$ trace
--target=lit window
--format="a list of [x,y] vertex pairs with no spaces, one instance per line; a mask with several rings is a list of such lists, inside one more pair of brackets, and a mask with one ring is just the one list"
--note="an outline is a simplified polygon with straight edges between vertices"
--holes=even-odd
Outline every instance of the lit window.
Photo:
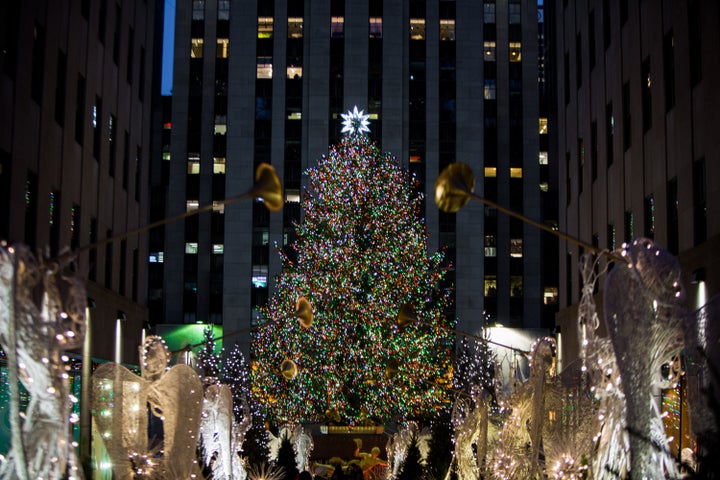
[[484,170],[484,176],[487,178],[495,178],[497,175],[497,168],[495,167],[485,167]]
[[541,165],[548,165],[548,152],[546,151],[539,151],[538,157],[540,166]]
[[484,61],[496,61],[496,41],[484,41]]
[[203,52],[204,38],[192,38],[191,41],[191,58],[203,58]]
[[219,255],[224,254],[224,244],[213,244],[212,247],[212,253],[215,254]]
[[268,265],[253,265],[252,270],[252,283],[254,287],[259,288],[263,288],[267,287],[268,269]]
[[287,189],[285,193],[285,201],[291,203],[299,203],[300,201],[300,191],[297,189]]
[[186,211],[189,212],[193,211],[198,210],[199,206],[199,201],[197,200],[187,200],[186,203]]
[[187,242],[185,245],[185,253],[188,254],[197,254],[198,252],[198,243],[194,242]]
[[258,39],[272,38],[273,32],[273,27],[274,21],[273,17],[258,17]]
[[496,276],[492,275],[487,275],[484,279],[484,297],[497,297],[497,280]]
[[288,33],[287,31],[288,38],[303,38],[303,17],[289,17],[288,20]]
[[191,157],[188,159],[187,174],[192,175],[196,175],[200,173],[200,162],[199,158],[200,157],[196,158]]
[[302,112],[292,112],[288,114],[287,119],[290,120],[301,120],[302,118]]
[[486,257],[497,257],[496,243],[496,239],[494,235],[485,235],[485,241],[484,252]]
[[541,182],[539,185],[541,193],[542,192],[544,192],[544,193],[549,191],[549,186],[548,182]]
[[523,175],[522,168],[518,167],[511,167],[510,170],[510,178],[522,178]]
[[170,161],[171,159],[171,153],[169,152],[164,152],[163,151],[162,156],[163,161]]
[[419,19],[415,18],[410,20],[410,40],[425,40],[425,19]]
[[557,303],[558,299],[558,287],[545,287],[543,296],[544,304],[549,305]]
[[512,62],[521,62],[521,42],[509,42],[509,52],[510,56],[509,61]]
[[151,252],[148,257],[148,262],[151,263],[164,263],[164,252],[160,251],[161,252]]
[[230,10],[230,0],[218,0],[218,20],[229,20]]
[[521,258],[523,255],[523,239],[510,239],[510,256],[516,258]]
[[369,38],[382,38],[382,17],[371,17],[369,20]]
[[302,78],[303,72],[303,70],[301,66],[288,66],[287,69],[287,78],[289,79],[293,79]]
[[547,134],[548,132],[548,121],[546,117],[540,117],[539,120],[539,134]]
[[484,100],[496,100],[496,79],[484,79]]
[[224,210],[225,206],[223,202],[221,201],[213,201],[212,211],[220,214],[224,214]]
[[227,117],[224,115],[215,115],[214,135],[225,135],[227,131]]
[[205,0],[193,0],[192,5],[192,20],[204,20]]
[[521,24],[521,8],[520,3],[513,2],[508,5],[508,24]]
[[218,38],[217,40],[216,57],[219,58],[228,58],[229,39]]
[[495,23],[495,4],[494,2],[492,3],[484,3],[484,23]]
[[410,163],[421,163],[422,161],[422,157],[418,155],[410,155],[409,159]]
[[216,174],[225,174],[226,172],[226,158],[224,157],[213,157],[213,173]]
[[344,17],[331,17],[331,38],[342,38],[344,35]]
[[440,19],[440,41],[455,41],[455,19]]
[[272,61],[272,57],[263,56],[259,56],[257,59],[257,79],[271,79],[273,71]]

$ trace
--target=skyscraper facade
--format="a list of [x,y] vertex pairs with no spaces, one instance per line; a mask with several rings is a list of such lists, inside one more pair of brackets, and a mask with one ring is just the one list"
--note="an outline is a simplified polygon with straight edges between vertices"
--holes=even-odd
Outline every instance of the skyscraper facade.
[[[649,238],[678,257],[691,311],[702,306],[720,290],[718,271],[720,236],[720,169],[719,138],[715,130],[720,109],[720,66],[717,61],[720,34],[717,29],[720,7],[716,2],[693,0],[685,2],[640,2],[591,0],[583,2],[556,1],[551,4],[553,56],[556,60],[557,117],[550,120],[557,128],[557,144],[552,149],[559,161],[560,228],[598,248],[613,250],[637,237]],[[582,292],[577,263],[582,250],[576,245],[562,241],[560,245],[560,311],[558,319],[567,349],[565,357],[568,361],[577,356],[575,308]]]
[[302,218],[299,201],[303,192],[303,170],[315,163],[341,136],[341,114],[356,106],[370,114],[370,136],[399,159],[418,179],[418,192],[423,194],[430,249],[445,247],[453,266],[446,287],[455,286],[455,303],[449,315],[457,316],[461,330],[476,332],[487,322],[519,327],[551,326],[557,293],[556,242],[534,228],[473,201],[457,214],[440,213],[433,202],[435,178],[446,165],[462,161],[473,167],[477,193],[537,220],[556,224],[556,188],[549,159],[544,69],[544,21],[542,1],[414,0],[259,0],[255,1],[195,0],[177,3],[172,103],[163,150],[154,161],[162,162],[161,191],[166,191],[164,215],[176,215],[246,191],[252,185],[254,165],[266,161],[276,168],[284,187],[285,205],[283,212],[269,215],[260,202],[234,203],[166,227],[163,239],[150,249],[157,275],[154,292],[158,314],[168,323],[221,322],[228,334],[258,322],[258,309],[274,292],[273,278],[282,266],[274,247],[289,249],[295,236],[293,224]]
[[[154,35],[157,2],[118,0],[61,2],[39,1],[2,2],[0,9],[0,239],[13,243],[25,243],[43,256],[53,257],[67,248],[73,250],[140,227],[147,222],[148,199],[147,194],[150,138]],[[87,290],[93,304],[92,355],[112,359],[117,345],[121,345],[121,360],[136,363],[141,328],[147,320],[146,239],[135,236],[90,250],[79,257],[79,269],[88,275]],[[124,341],[118,344],[114,336],[100,333],[115,332],[117,319],[121,319]]]

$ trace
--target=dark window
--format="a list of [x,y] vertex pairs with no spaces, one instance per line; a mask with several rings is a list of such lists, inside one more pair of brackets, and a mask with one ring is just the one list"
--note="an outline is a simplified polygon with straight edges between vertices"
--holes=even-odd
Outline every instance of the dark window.
[[672,30],[665,34],[663,44],[663,63],[665,94],[665,109],[668,113],[675,105],[675,73],[674,50],[674,39]]
[[55,120],[60,126],[64,125],[66,102],[67,78],[67,55],[62,50],[58,50],[56,77],[55,115]]
[[589,13],[588,36],[588,44],[589,66],[589,70],[592,71],[596,64],[596,51],[595,14],[594,10]]
[[572,197],[571,178],[571,169],[570,171],[571,156],[570,152],[566,152],[566,176],[565,180],[566,186],[566,205],[570,205]]
[[575,62],[576,60],[576,83],[578,89],[582,84],[582,41],[581,34],[577,32],[576,37],[576,44],[575,49],[576,57]]
[[706,170],[705,159],[702,158],[693,162],[693,199],[694,221],[694,245],[698,245],[704,242],[707,238],[707,208],[706,201],[707,197]]
[[129,27],[128,34],[128,40],[127,63],[126,69],[127,75],[126,79],[128,83],[132,85],[133,75],[134,53],[134,29],[131,27]]
[[689,61],[691,85],[694,87],[699,83],[702,75],[701,52],[701,33],[700,28],[701,24],[701,20],[699,8],[699,2],[696,0],[690,0],[688,4],[689,41]]
[[146,52],[144,47],[140,47],[140,57],[138,89],[138,97],[141,102],[144,100],[145,76],[145,68]]
[[53,257],[57,255],[59,250],[60,236],[61,203],[61,198],[59,190],[50,192],[48,217],[49,221],[49,233],[50,253]]
[[[109,289],[113,289],[113,242],[108,242],[105,246],[105,261],[104,282],[104,286]],[[108,239],[112,238],[112,230],[108,229],[106,232],[106,238]]]
[[44,69],[45,47],[45,30],[41,25],[36,22],[34,26],[33,33],[32,62],[31,93],[31,98],[39,104],[42,104],[42,98],[44,82]]
[[100,42],[103,46],[105,41],[106,27],[107,5],[107,0],[100,0],[100,9],[98,21],[98,38]]
[[610,0],[603,0],[603,41],[605,50],[610,46],[611,40],[611,28],[610,5]]
[[612,101],[610,103],[606,105],[605,118],[605,132],[606,162],[608,167],[613,164],[614,154],[614,121]]
[[116,4],[115,19],[115,29],[113,39],[113,51],[112,56],[114,64],[117,65],[119,60],[119,56],[121,35],[122,13],[121,6],[118,4]]
[[677,176],[668,181],[667,188],[667,247],[670,252],[674,254],[678,254],[679,242],[679,204],[678,193]]
[[122,183],[122,188],[127,191],[128,183],[128,175],[130,147],[130,137],[128,131],[124,131],[124,138],[123,151],[121,171]]
[[578,194],[582,193],[584,189],[584,165],[585,161],[584,146],[584,140],[580,136],[577,140],[577,147],[578,169]]
[[81,14],[84,19],[87,20],[89,19],[90,7],[90,0],[81,0]]
[[[9,153],[2,149],[0,149],[0,205],[4,205],[6,206],[10,204],[11,180],[11,158]],[[8,208],[0,208],[0,238],[4,239],[9,237],[9,223],[10,217]]]
[[655,204],[654,195],[649,195],[651,196],[646,197],[644,203],[644,236],[647,238],[653,239],[655,234]]
[[137,301],[138,297],[138,280],[139,258],[139,254],[138,249],[133,249],[132,258],[133,265],[132,268],[132,283],[131,287],[133,292],[131,292],[133,301]]
[[631,120],[630,91],[629,82],[625,82],[623,85],[622,96],[623,124],[623,147],[626,152],[630,148],[632,140],[631,133],[632,131],[631,126]]
[[[96,281],[97,277],[97,248],[91,248],[89,252],[88,278],[93,281]],[[90,220],[89,237],[89,241],[91,245],[97,244],[98,240],[98,224],[97,219],[93,217]]]
[[25,215],[24,236],[24,240],[27,245],[32,248],[36,247],[37,235],[37,218],[38,200],[37,196],[38,188],[37,182],[38,184],[37,176],[34,172],[28,171],[26,180],[25,197]]
[[565,104],[568,105],[570,100],[570,78],[569,67],[570,69],[569,62],[569,53],[565,51],[564,58],[564,92]]
[[120,252],[119,275],[119,292],[121,295],[125,295],[126,287],[126,276],[127,270],[126,266],[127,258],[127,240],[122,240],[120,244]]
[[616,231],[614,223],[610,222],[607,226],[607,248],[612,251],[616,249]]
[[597,178],[598,149],[597,136],[597,121],[593,120],[591,124],[591,178],[594,182]]
[[135,167],[135,193],[134,191],[135,200],[139,202],[141,191],[140,193],[141,181],[141,165],[142,149],[140,146],[136,146]]
[[3,23],[0,29],[0,72],[4,72],[9,77],[14,79],[16,71],[19,27],[20,23],[20,2],[3,2]]
[[70,244],[71,250],[75,251],[80,245],[81,219],[81,209],[79,205],[73,204],[71,209],[70,230]]
[[624,26],[628,19],[628,0],[619,0],[619,4],[620,14],[621,25]]
[[626,211],[624,215],[624,242],[630,244],[635,234],[634,229],[634,215],[632,211]]
[[651,73],[650,58],[648,57],[642,61],[642,74],[641,78],[642,98],[643,128],[643,132],[647,132],[652,126],[652,112]]
[[117,148],[116,145],[116,138],[117,120],[114,115],[110,115],[108,122],[108,140],[109,152],[108,169],[110,177],[114,177],[115,173],[116,153]]
[[75,127],[75,141],[82,146],[84,137],[84,130],[85,118],[84,118],[86,87],[86,83],[85,79],[82,75],[78,74],[76,92]]

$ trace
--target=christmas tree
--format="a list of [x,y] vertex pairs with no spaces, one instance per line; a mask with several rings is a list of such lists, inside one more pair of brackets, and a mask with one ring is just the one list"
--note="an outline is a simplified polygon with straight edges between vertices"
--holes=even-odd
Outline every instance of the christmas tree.
[[[455,388],[470,396],[475,389],[480,389],[491,397],[491,406],[494,410],[498,407],[497,398],[497,390],[495,368],[495,356],[486,341],[470,341],[464,337],[461,341],[456,356],[456,363],[454,379]],[[483,338],[488,339],[487,330],[483,329]]]
[[219,372],[220,356],[215,353],[215,341],[212,327],[208,327],[203,330],[204,337],[202,347],[197,356],[196,369],[201,378],[204,378],[206,383],[216,381],[219,376]]
[[423,478],[423,462],[419,448],[417,435],[413,435],[409,446],[408,447],[407,454],[400,469],[397,480],[418,480]]
[[[452,344],[449,332],[455,321],[442,315],[450,295],[439,287],[448,268],[442,253],[427,254],[427,234],[419,209],[421,199],[412,195],[413,180],[390,154],[384,153],[366,136],[367,116],[356,110],[345,115],[345,137],[306,172],[310,179],[303,198],[304,218],[297,227],[296,260],[281,252],[284,269],[277,279],[277,291],[265,309],[252,343],[254,384],[259,398],[268,406],[271,421],[282,422],[338,420],[357,423],[384,422],[391,418],[407,418],[427,414],[446,401]],[[296,320],[296,302],[301,296],[308,299],[315,315],[312,323]],[[400,310],[414,313],[412,321],[396,322]]]

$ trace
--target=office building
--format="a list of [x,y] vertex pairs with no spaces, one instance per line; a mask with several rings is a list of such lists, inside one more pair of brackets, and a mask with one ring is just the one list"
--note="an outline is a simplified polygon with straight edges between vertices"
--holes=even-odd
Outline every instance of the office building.
[[[247,328],[257,320],[258,310],[274,292],[273,278],[282,266],[273,245],[288,249],[294,238],[293,223],[301,218],[302,172],[316,162],[341,136],[341,114],[356,106],[370,114],[370,135],[384,150],[392,152],[420,181],[431,251],[445,245],[453,265],[447,282],[455,286],[454,314],[462,330],[476,332],[486,323],[518,327],[552,327],[557,290],[557,243],[553,237],[473,201],[457,214],[441,214],[433,202],[435,179],[444,167],[456,161],[468,163],[475,173],[477,193],[537,220],[556,224],[556,186],[549,158],[544,69],[545,41],[542,1],[414,0],[259,0],[255,1],[195,0],[177,3],[172,101],[165,121],[165,142],[153,162],[164,162],[157,170],[157,203],[169,217],[242,193],[252,185],[254,165],[267,161],[275,167],[284,186],[286,203],[282,213],[269,214],[259,202],[236,202],[167,227],[150,249],[152,309],[168,323],[221,322],[227,334]],[[247,345],[247,337],[229,339]]]

